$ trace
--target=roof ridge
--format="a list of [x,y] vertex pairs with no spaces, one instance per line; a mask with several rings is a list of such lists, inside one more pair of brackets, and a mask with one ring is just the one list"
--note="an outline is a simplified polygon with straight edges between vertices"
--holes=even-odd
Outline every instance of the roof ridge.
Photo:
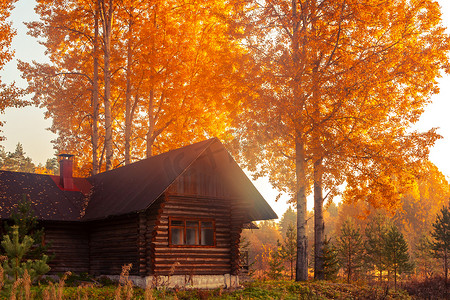
[[100,177],[107,174],[110,174],[127,167],[135,166],[142,163],[148,162],[148,160],[154,159],[165,155],[169,155],[174,152],[181,152],[186,150],[186,148],[194,147],[199,146],[199,144],[205,143],[205,149],[214,141],[220,141],[218,138],[214,137],[209,139],[205,140],[192,144],[187,145],[179,148],[174,149],[146,158],[135,161],[127,165],[124,165],[114,169],[107,171],[102,172],[91,176],[86,178],[90,178],[95,179],[96,177]]
[[[225,148],[218,138],[215,137],[210,139],[203,141],[202,142],[208,142],[205,146],[198,154],[194,159],[192,159],[190,163],[174,178],[158,196],[156,199],[157,199],[166,192],[169,187],[192,166],[192,164],[196,162],[201,155],[206,151],[206,149],[210,147],[212,143],[217,141],[218,142]],[[154,203],[150,203],[146,208],[147,209]],[[195,145],[201,143],[201,142],[195,144],[193,144],[189,146]],[[180,149],[184,148],[183,146],[182,148],[178,148]]]

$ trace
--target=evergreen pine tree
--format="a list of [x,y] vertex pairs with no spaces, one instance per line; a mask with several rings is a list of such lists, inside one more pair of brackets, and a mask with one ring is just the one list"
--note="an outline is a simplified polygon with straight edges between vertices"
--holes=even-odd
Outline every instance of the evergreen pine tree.
[[432,249],[434,250],[436,257],[440,258],[443,260],[445,280],[446,286],[448,283],[449,255],[450,249],[450,213],[449,208],[445,206],[441,209],[440,214],[437,215],[437,219],[433,224],[433,230],[431,234],[434,239],[432,243]]
[[422,235],[419,239],[414,252],[417,267],[419,268],[418,273],[422,273],[423,277],[427,279],[432,276],[434,267],[436,264],[434,260],[436,259],[433,254],[433,250],[431,241],[430,236],[426,235]]
[[59,164],[57,158],[49,158],[51,159],[47,159],[45,166],[46,169],[51,171],[52,173],[56,175],[59,174]]
[[413,268],[408,252],[408,246],[405,239],[403,235],[395,225],[391,225],[385,237],[384,250],[384,255],[385,259],[386,267],[393,272],[394,276],[394,286],[396,289],[397,283],[397,276],[405,272],[410,272]]
[[340,232],[337,243],[338,255],[340,263],[344,270],[347,276],[347,282],[349,283],[353,275],[361,268],[362,264],[364,249],[362,237],[359,228],[355,227],[351,219],[347,219],[341,227]]
[[41,259],[30,260],[32,259],[25,260],[24,258],[26,254],[30,249],[35,241],[32,238],[26,235],[21,240],[19,237],[19,230],[18,226],[13,226],[11,235],[4,235],[1,244],[4,249],[7,258],[3,263],[3,268],[6,275],[6,281],[13,282],[24,275],[25,269],[33,281],[37,277],[46,273],[51,269],[47,264],[49,258],[44,254]]
[[7,155],[5,151],[3,146],[0,146],[0,170],[3,170],[4,168],[4,166]]
[[378,272],[378,276],[380,283],[382,280],[382,274],[385,269],[386,271],[386,265],[384,253],[384,244],[385,240],[389,227],[388,221],[385,216],[378,213],[374,217],[367,226],[365,230],[365,242],[364,244],[366,253],[364,261],[369,270],[372,270]]
[[296,211],[293,210],[292,207],[288,207],[288,208],[283,214],[279,222],[279,229],[281,233],[282,236],[286,236],[286,233],[290,226],[294,227],[295,231],[296,229],[297,215]]
[[327,280],[331,280],[335,279],[337,274],[339,270],[339,266],[338,251],[336,247],[331,241],[331,239],[329,239],[325,238],[324,243],[323,256],[324,254],[324,278]]
[[283,244],[281,247],[281,256],[283,259],[289,263],[290,279],[292,280],[294,279],[293,274],[294,276],[294,264],[296,260],[297,248],[297,242],[296,231],[293,225],[294,224],[289,224],[286,233]]
[[2,161],[1,169],[4,170],[19,172],[24,172],[31,173],[35,171],[35,166],[32,161],[30,157],[25,157],[26,153],[24,152],[22,144],[18,143],[14,152],[8,152]]
[[267,274],[270,279],[280,279],[283,275],[284,266],[283,265],[283,259],[281,255],[281,244],[278,240],[277,243],[277,247],[274,252],[274,250],[270,250],[268,265],[269,263],[269,270]]
[[[26,254],[26,258],[35,259],[39,259],[47,250],[49,246],[48,243],[44,245],[44,228],[39,228],[38,221],[33,212],[31,205],[31,201],[27,195],[23,194],[23,199],[19,203],[17,207],[11,214],[10,218],[14,226],[18,226],[19,234],[19,239],[23,240],[25,236],[29,236],[33,239],[34,243],[31,248]],[[6,232],[9,234],[10,238],[13,238],[12,233],[13,231],[11,226],[5,221],[4,227]]]

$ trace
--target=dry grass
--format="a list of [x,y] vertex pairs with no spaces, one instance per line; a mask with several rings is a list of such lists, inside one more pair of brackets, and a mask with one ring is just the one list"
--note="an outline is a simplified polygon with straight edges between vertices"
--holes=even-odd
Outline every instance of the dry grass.
[[[73,299],[82,300],[95,299],[99,292],[102,288],[94,287],[94,284],[89,284],[83,283],[77,286],[75,291],[70,287],[66,288],[66,282],[72,272],[66,272],[57,283],[49,282],[45,288],[36,287],[32,289],[32,285],[31,278],[26,270],[24,275],[6,288],[5,289],[4,271],[0,264],[0,291],[4,297],[0,299],[18,300],[28,300],[33,299],[54,300]],[[113,291],[115,292],[107,299],[124,300],[129,300],[137,298],[147,300],[155,300],[153,295],[154,289],[149,285],[144,291],[140,290],[140,295],[135,295],[135,288],[132,281],[130,280],[129,275],[132,266],[130,264],[122,267],[119,283]],[[73,292],[68,292],[71,288]]]
[[145,290],[144,296],[144,300],[154,300],[155,298],[153,296],[153,289],[150,284],[148,284]]
[[133,290],[133,284],[131,280],[129,278],[129,273],[131,269],[132,265],[133,264],[123,265],[118,286],[115,292],[115,300],[131,300],[133,296],[134,291]]
[[65,282],[70,275],[71,275],[71,272],[66,272],[63,276],[59,281],[57,285],[53,283],[50,282],[48,286],[43,292],[43,300],[63,300]]

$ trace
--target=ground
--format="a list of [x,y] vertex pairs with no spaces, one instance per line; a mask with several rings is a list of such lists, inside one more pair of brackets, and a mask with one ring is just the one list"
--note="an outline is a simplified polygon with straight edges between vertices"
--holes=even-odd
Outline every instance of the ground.
[[[448,299],[443,281],[438,279],[416,283],[408,283],[397,290],[375,285],[361,285],[321,281],[296,282],[283,280],[273,281],[263,281],[259,280],[245,283],[241,288],[232,290],[224,289],[207,290],[163,289],[155,290],[135,288],[123,281],[125,284],[120,286],[116,283],[105,280],[98,280],[94,281],[74,276],[71,276],[63,281],[53,283],[45,282],[32,287],[28,298],[25,294],[25,289],[19,285],[17,298],[21,299],[19,293],[23,299],[132,299],[190,299],[281,299],[285,300],[294,299],[414,299]],[[3,288],[1,299],[12,299],[10,290]]]

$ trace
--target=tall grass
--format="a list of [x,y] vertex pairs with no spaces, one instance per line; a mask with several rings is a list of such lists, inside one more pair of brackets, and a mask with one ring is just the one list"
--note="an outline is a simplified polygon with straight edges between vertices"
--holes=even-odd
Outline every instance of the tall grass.
[[[34,294],[32,291],[32,285],[31,278],[27,271],[25,271],[24,275],[8,286],[5,286],[4,271],[0,264],[0,292],[5,296],[1,299],[18,300],[29,300],[33,299],[54,300],[74,299],[82,300],[95,299],[96,294],[96,290],[92,284],[87,285],[80,284],[76,289],[75,298],[72,296],[65,296],[65,287],[67,279],[73,274],[71,272],[67,272],[61,277],[57,283],[49,282],[47,286],[43,289],[35,288]],[[133,284],[129,277],[129,274],[132,266],[130,264],[122,267],[122,270],[119,282],[114,291],[114,300],[129,300],[134,299],[133,297],[135,292]],[[154,300],[153,292],[154,292],[153,288],[149,285],[144,291],[143,300]],[[142,299],[142,295],[138,298]]]

